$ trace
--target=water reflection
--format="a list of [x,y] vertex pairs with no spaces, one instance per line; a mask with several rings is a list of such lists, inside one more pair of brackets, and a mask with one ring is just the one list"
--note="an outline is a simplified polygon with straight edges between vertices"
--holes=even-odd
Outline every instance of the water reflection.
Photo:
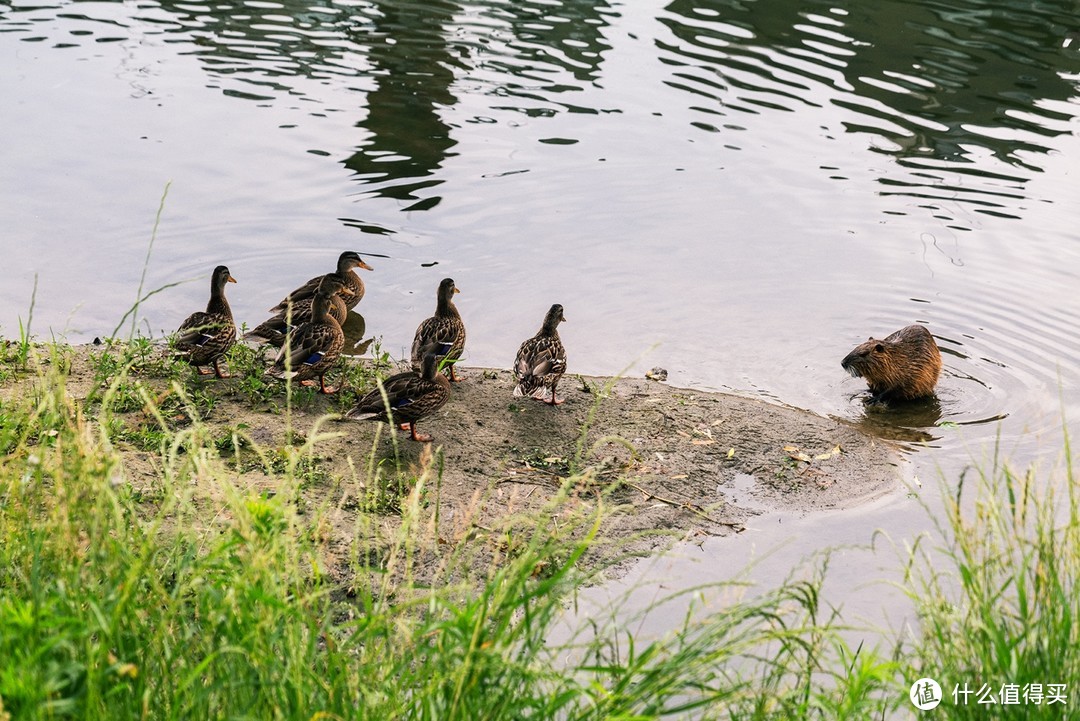
[[375,2],[371,27],[351,32],[357,41],[369,44],[370,73],[376,86],[366,94],[366,118],[357,124],[368,136],[343,162],[361,183],[377,185],[374,195],[408,201],[403,210],[425,210],[436,206],[442,198],[434,194],[417,194],[442,183],[435,175],[456,142],[451,138],[450,128],[440,115],[440,109],[453,105],[456,99],[451,91],[456,72],[467,71],[461,48],[453,48],[449,28],[461,7],[449,2],[402,3],[398,2]]
[[562,109],[572,112],[597,113],[598,109],[568,100],[564,95],[577,91],[597,81],[603,56],[610,47],[603,30],[618,16],[607,2],[562,2],[557,4],[533,1],[509,4],[490,3],[477,7],[479,20],[472,25],[479,39],[485,36],[484,30],[496,30],[489,39],[481,40],[483,52],[480,56],[480,76],[495,96],[513,97],[527,102],[508,105],[503,103],[493,106],[494,110],[510,109],[535,117],[549,116]]
[[[831,105],[851,112],[840,122],[845,131],[873,135],[872,149],[895,158],[902,170],[880,178],[885,194],[964,201],[977,212],[1016,217],[1015,200],[1024,197],[1024,182],[1042,168],[1039,156],[1048,152],[1050,137],[1070,132],[1068,124],[1076,111],[1064,105],[1077,94],[1075,75],[1080,57],[1066,42],[1066,30],[1076,22],[1073,3],[1032,3],[1007,0],[960,0],[952,2],[857,2],[762,0],[756,2],[675,0],[662,20],[671,29],[672,39],[657,41],[664,60],[673,66],[670,84],[693,94],[700,117],[694,124],[707,131],[741,128],[735,116]],[[983,157],[988,154],[1002,163],[1000,172],[989,171]]]
[[[1018,218],[1027,182],[1039,169],[1053,137],[1070,132],[1080,59],[1080,43],[1074,43],[1075,8],[1072,2],[1027,3],[1014,0],[887,1],[879,3],[823,0],[673,0],[657,18],[669,33],[655,39],[660,61],[670,67],[667,85],[685,91],[694,126],[709,133],[745,130],[749,115],[830,107],[845,111],[832,130],[871,135],[871,148],[897,161],[880,179],[882,193],[918,198],[933,212],[944,213],[935,201],[961,201],[980,213]],[[263,102],[316,100],[313,115],[336,111],[355,114],[362,134],[351,149],[327,148],[312,151],[339,158],[368,195],[396,200],[406,210],[427,210],[439,204],[440,170],[458,142],[450,110],[458,101],[455,92],[480,89],[494,98],[490,109],[541,117],[563,112],[599,113],[607,109],[568,97],[596,84],[610,43],[604,33],[620,15],[607,2],[411,2],[383,0],[225,0],[216,4],[163,0],[159,4],[137,6],[131,19],[119,3],[77,2],[63,7],[0,10],[3,31],[27,32],[26,40],[44,40],[32,32],[34,23],[60,18],[72,21],[67,38],[53,38],[56,49],[125,38],[136,28],[146,35],[162,34],[202,62],[214,87],[231,96]],[[348,86],[340,107],[332,107],[305,87],[305,82]],[[942,215],[962,230],[970,224]]]
[[[314,109],[318,113],[339,110],[364,116],[355,124],[364,135],[341,162],[365,188],[365,194],[399,201],[405,211],[426,210],[437,206],[442,198],[431,190],[442,183],[439,171],[457,143],[447,111],[455,104],[454,83],[480,84],[495,98],[514,98],[514,102],[497,101],[492,110],[511,110],[537,117],[561,111],[598,112],[590,107],[554,98],[595,81],[606,44],[602,34],[613,12],[605,2],[565,2],[555,6],[546,2],[460,4],[443,0],[431,2],[370,1],[357,3],[265,1],[221,2],[212,6],[174,0],[164,0],[161,5],[170,15],[147,17],[165,33],[181,33],[194,41],[193,55],[199,57],[226,95],[260,101],[308,95],[291,77],[324,81],[336,77],[354,78],[355,106]],[[336,148],[312,151],[333,156]],[[345,219],[347,225],[363,224],[359,221]]]
[[342,352],[344,355],[363,356],[374,342],[374,337],[364,338],[367,330],[367,326],[365,318],[354,310],[349,310],[342,328],[345,339],[345,344]]
[[935,396],[927,399],[891,404],[873,400],[868,393],[859,393],[850,400],[862,404],[862,410],[854,420],[857,427],[865,433],[875,437],[906,444],[928,445],[940,438],[940,432],[931,432],[938,424],[942,417],[942,408],[940,400]]

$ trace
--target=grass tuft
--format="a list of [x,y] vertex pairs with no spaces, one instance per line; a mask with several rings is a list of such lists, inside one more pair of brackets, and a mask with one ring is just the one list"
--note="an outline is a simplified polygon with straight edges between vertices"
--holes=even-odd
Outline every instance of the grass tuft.
[[[995,700],[990,708],[1000,708],[1014,693],[1017,700],[1009,704],[1009,719],[1061,718],[1077,701],[1069,697],[1063,705],[1047,703],[1055,687],[1064,683],[1066,696],[1076,696],[1080,669],[1080,495],[1069,463],[1063,473],[1042,479],[1031,469],[1019,473],[1006,463],[995,461],[989,469],[974,469],[962,475],[946,506],[944,518],[936,518],[940,547],[914,549],[908,585],[921,622],[921,631],[910,651],[911,679],[928,676],[940,682],[951,719],[985,718],[987,704],[977,702],[978,697],[989,692]],[[1066,438],[1066,458],[1071,458]]]

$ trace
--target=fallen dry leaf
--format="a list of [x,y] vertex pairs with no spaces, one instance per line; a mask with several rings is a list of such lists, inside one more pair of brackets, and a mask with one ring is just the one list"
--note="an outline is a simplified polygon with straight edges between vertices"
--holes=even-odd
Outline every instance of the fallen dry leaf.
[[836,445],[830,452],[821,454],[814,456],[814,460],[825,460],[837,455],[842,451],[839,445]]

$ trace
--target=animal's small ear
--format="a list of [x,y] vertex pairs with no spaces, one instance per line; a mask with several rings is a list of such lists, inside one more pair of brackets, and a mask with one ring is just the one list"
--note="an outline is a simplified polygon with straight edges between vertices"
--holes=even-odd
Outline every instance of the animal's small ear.
[[884,352],[885,348],[883,344],[879,342],[879,343],[876,344],[874,348],[875,352],[879,353]]

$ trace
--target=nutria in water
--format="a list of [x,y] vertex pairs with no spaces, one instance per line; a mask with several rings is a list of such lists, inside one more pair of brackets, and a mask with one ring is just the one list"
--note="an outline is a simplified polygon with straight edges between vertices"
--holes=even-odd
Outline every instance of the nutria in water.
[[842,361],[842,367],[854,376],[864,378],[876,400],[906,400],[932,396],[943,364],[938,347],[929,331],[922,325],[909,325],[880,340],[872,337],[852,350]]

